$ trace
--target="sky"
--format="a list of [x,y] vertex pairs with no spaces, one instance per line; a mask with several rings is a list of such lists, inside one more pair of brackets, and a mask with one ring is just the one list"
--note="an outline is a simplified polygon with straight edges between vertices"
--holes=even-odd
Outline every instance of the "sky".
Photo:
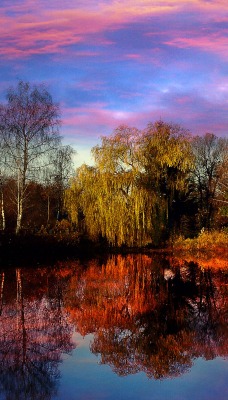
[[102,135],[110,135],[119,125],[124,124],[141,129],[145,128],[149,122],[160,120],[179,124],[195,135],[211,132],[218,136],[228,137],[228,0],[46,0],[0,0],[0,102],[4,102],[7,90],[11,85],[16,86],[19,80],[28,81],[35,84],[45,83],[55,102],[60,104],[62,124],[61,129],[64,144],[71,144],[77,152],[76,164],[91,163],[90,152],[91,148],[99,143]]

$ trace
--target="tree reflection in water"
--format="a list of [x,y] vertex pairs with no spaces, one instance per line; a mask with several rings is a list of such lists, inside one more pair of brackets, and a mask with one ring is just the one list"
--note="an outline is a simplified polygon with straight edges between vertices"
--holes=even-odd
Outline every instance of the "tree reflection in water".
[[91,262],[86,271],[77,268],[75,273],[71,280],[70,291],[66,295],[65,302],[78,329],[82,335],[94,332],[94,340],[90,347],[93,353],[101,355],[101,363],[109,364],[117,374],[122,375],[144,371],[148,377],[158,379],[177,376],[187,371],[192,365],[195,358],[202,357],[206,359],[212,359],[218,356],[227,356],[227,334],[226,325],[227,295],[224,283],[225,273],[219,270],[214,272],[210,269],[202,269],[195,263],[163,258],[152,258],[145,255],[130,255],[125,257],[117,256],[110,257],[109,261],[98,268],[97,262]]
[[63,307],[61,286],[53,282],[49,281],[48,275],[41,273],[22,272],[21,269],[16,269],[16,280],[12,274],[7,278],[7,274],[2,273],[2,279],[5,283],[1,285],[1,293],[2,303],[0,321],[0,393],[5,392],[7,399],[43,400],[52,398],[56,391],[59,378],[59,371],[58,366],[61,360],[61,354],[64,352],[69,353],[74,347],[72,340],[73,327]]
[[159,379],[179,376],[190,369],[196,358],[212,359],[218,356],[227,357],[227,284],[227,274],[223,269],[201,268],[195,263],[160,256],[134,255],[123,256],[116,255],[103,262],[94,259],[83,265],[79,261],[60,263],[51,269],[37,269],[33,271],[25,269],[0,272],[0,392],[6,393],[6,398],[11,400],[21,398],[28,400],[51,399],[57,391],[59,379],[59,365],[62,353],[70,353],[75,346],[72,340],[73,327],[83,335],[93,332],[94,338],[90,348],[93,353],[100,356],[101,363],[109,364],[115,373],[122,376],[142,371],[150,378]]

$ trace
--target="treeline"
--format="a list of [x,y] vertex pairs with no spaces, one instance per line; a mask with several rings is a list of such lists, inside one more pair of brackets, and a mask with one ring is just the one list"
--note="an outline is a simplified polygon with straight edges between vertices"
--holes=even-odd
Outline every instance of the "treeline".
[[203,229],[221,228],[227,225],[228,183],[227,172],[228,160],[227,156],[228,142],[226,138],[219,138],[210,132],[202,136],[191,136],[188,131],[177,125],[160,121],[149,123],[144,130],[123,126],[118,127],[111,136],[102,136],[101,145],[93,147],[94,166],[83,165],[74,172],[72,158],[74,152],[71,147],[62,145],[59,129],[61,124],[59,109],[44,86],[32,85],[21,80],[16,87],[7,91],[7,103],[0,105],[0,230],[19,232],[23,231],[53,233],[58,225],[68,234],[72,232],[96,241],[102,240],[113,246],[144,246],[148,244],[159,245],[169,239],[181,234],[187,237],[195,236]]
[[62,146],[61,137],[59,133],[60,121],[58,105],[54,103],[51,96],[44,86],[32,85],[26,82],[20,81],[16,88],[9,88],[7,95],[7,102],[0,105],[0,230],[5,231],[14,231],[18,234],[22,229],[31,232],[36,232],[44,228],[54,226],[56,221],[64,216],[63,202],[65,190],[73,170],[72,158],[74,151],[70,146]]
[[181,234],[187,237],[196,236],[202,229],[223,228],[227,223],[228,187],[227,174],[228,160],[227,156],[228,142],[226,138],[219,138],[211,133],[207,133],[203,136],[191,136],[188,132],[177,125],[157,121],[149,124],[143,131],[125,126],[119,126],[112,135],[103,137],[100,146],[95,146],[92,150],[95,162],[95,167],[84,165],[77,169],[75,176],[71,181],[70,187],[66,192],[65,202],[70,220],[81,231],[85,233],[94,240],[105,239],[111,246],[144,246],[148,244],[159,245],[167,240]]

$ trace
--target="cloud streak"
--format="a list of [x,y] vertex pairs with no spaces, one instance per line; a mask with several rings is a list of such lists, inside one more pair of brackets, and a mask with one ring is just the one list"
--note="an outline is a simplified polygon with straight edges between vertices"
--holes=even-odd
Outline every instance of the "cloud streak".
[[[86,9],[76,1],[71,4],[67,3],[69,8],[64,9],[58,8],[59,1],[51,2],[54,7],[46,8],[47,2],[43,1],[39,2],[40,7],[38,8],[36,2],[29,0],[20,3],[20,8],[14,0],[14,8],[5,6],[0,11],[1,54],[5,57],[29,57],[35,54],[48,54],[73,52],[71,46],[83,43],[98,45],[113,45],[112,41],[105,39],[105,34],[111,31],[115,31],[141,21],[145,18],[151,18],[153,23],[156,27],[156,19],[162,18],[165,23],[165,18],[172,17],[174,26],[177,19],[185,13],[192,12],[200,12],[205,20],[211,22],[213,10],[213,19],[217,22],[224,19],[224,9],[221,13],[221,4],[228,9],[223,1],[206,2],[198,1],[158,1],[151,7],[151,1],[122,1],[98,2],[96,8]],[[201,32],[197,33],[194,29],[188,33],[189,37],[182,37],[182,27],[175,31],[164,23],[165,32],[161,33],[158,28],[156,40],[162,40],[163,35],[173,38],[169,41],[165,39],[164,43],[178,48],[189,47],[199,47],[206,51],[224,53],[224,49],[227,50],[227,30],[205,36]],[[90,2],[86,2],[88,8]],[[150,25],[147,19],[148,29]],[[81,53],[76,53],[78,57]]]
[[1,0],[0,11],[0,54],[1,58],[0,71],[1,98],[3,98],[3,89],[20,79],[46,83],[55,100],[62,104],[63,135],[77,146],[78,142],[83,148],[92,146],[101,134],[109,134],[118,124],[125,123],[142,129],[148,122],[161,118],[165,120],[180,123],[195,133],[210,131],[223,136],[227,134],[228,83],[227,79],[228,37],[228,5],[226,0],[162,0],[154,2],[150,0],[127,0],[123,2],[116,0],[89,1],[75,0],[42,0],[38,2],[34,0]]

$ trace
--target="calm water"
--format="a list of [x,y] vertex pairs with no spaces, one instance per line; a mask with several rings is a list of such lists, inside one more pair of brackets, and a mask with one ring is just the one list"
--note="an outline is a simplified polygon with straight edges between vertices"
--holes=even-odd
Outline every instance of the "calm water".
[[187,261],[161,256],[129,255],[125,257],[113,256],[104,261],[96,259],[88,262],[69,261],[44,268],[29,269],[23,268],[0,270],[0,400],[74,400],[166,400],[225,400],[228,396],[227,287],[227,273],[216,259],[217,269]]

